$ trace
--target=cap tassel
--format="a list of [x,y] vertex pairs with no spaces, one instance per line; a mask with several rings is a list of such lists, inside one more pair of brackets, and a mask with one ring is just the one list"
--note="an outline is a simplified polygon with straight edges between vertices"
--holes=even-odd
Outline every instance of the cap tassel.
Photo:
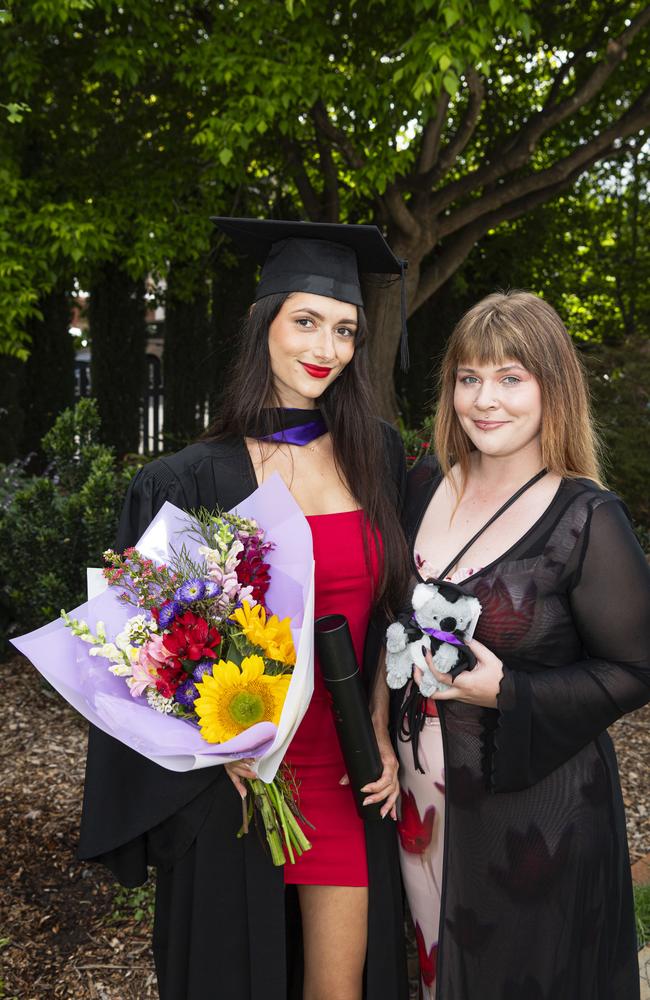
[[400,260],[401,302],[401,328],[400,351],[400,360],[401,370],[406,373],[409,369],[410,363],[407,324],[407,303],[406,270],[409,263],[405,260]]

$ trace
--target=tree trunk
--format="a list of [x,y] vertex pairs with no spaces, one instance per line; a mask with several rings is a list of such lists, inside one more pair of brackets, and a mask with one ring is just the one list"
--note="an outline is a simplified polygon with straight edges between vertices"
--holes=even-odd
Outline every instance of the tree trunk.
[[44,459],[40,449],[40,443],[43,436],[51,427],[61,411],[74,404],[74,361],[75,349],[74,340],[69,332],[70,318],[70,304],[65,284],[61,284],[38,304],[44,319],[30,321],[29,328],[32,340],[31,353],[25,365],[24,380],[22,393],[24,416],[22,454],[35,453],[35,462],[30,462],[30,471],[37,471]]
[[210,346],[209,359],[207,366],[208,388],[210,420],[214,419],[219,411],[222,389],[228,376],[228,372],[237,349],[239,327],[253,300],[257,275],[257,264],[249,258],[243,258],[235,268],[226,268],[222,265],[216,266],[212,281],[212,297],[209,342]]
[[[169,273],[165,306],[164,345],[163,363],[165,394],[164,425],[165,450],[171,450],[182,447],[197,436],[203,429],[203,420],[207,391],[207,367],[209,351],[208,336],[208,306],[207,285],[202,270],[194,265],[172,265]],[[194,277],[199,269],[199,288]]]
[[141,410],[145,385],[145,339],[143,282],[134,280],[123,270],[120,262],[111,262],[105,265],[92,287],[89,311],[91,346],[91,374],[92,394],[97,400],[103,442],[115,448],[118,456],[139,450]]
[[3,356],[0,362],[1,367],[0,388],[0,463],[8,463],[22,456],[22,442],[24,419],[23,403],[24,395],[23,391],[25,370],[25,363],[11,356]]
[[[393,375],[396,361],[398,357],[402,326],[401,311],[401,281],[397,278],[386,284],[369,286],[365,291],[365,306],[369,330],[369,347],[371,375],[376,404],[381,417],[394,423],[399,415]],[[407,310],[408,314],[408,302],[413,301],[419,278],[421,258],[412,253],[410,257],[404,253],[409,262],[406,274]],[[402,255],[397,245],[394,252],[398,257]]]

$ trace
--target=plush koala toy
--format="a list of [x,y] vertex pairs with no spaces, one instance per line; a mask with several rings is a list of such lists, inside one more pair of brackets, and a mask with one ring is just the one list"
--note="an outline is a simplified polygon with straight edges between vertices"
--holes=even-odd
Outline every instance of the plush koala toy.
[[419,686],[422,694],[427,697],[443,687],[429,670],[425,657],[427,650],[432,653],[434,667],[441,673],[450,673],[454,677],[464,670],[472,670],[477,660],[463,640],[471,635],[481,610],[481,605],[477,598],[467,595],[457,585],[446,582],[419,583],[414,589],[411,601],[413,612],[408,612],[389,626],[386,635],[386,666],[388,687],[402,688],[411,677],[414,664],[421,669],[423,675]]

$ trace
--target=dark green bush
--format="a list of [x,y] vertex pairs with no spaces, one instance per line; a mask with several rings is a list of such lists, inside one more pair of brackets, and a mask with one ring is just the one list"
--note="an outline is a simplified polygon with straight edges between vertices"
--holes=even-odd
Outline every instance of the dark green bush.
[[629,338],[625,343],[617,346],[602,345],[585,353],[595,416],[603,441],[605,453],[605,478],[608,486],[620,495],[628,506],[647,548],[650,537],[650,501],[648,487],[648,456],[650,452],[650,345],[645,338]]
[[0,615],[4,620],[5,634],[39,626],[58,615],[61,607],[72,608],[85,599],[87,565],[101,565],[101,552],[114,541],[119,512],[131,470],[119,469],[112,450],[98,443],[99,421],[94,401],[86,398],[60,415],[41,443],[50,463],[43,477],[24,479],[16,472],[2,475],[5,502],[0,511]]

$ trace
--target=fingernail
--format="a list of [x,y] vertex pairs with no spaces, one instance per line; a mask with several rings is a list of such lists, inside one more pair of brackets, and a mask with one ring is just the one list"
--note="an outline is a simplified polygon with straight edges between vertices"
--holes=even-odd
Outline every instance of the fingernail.
[[247,796],[247,793],[245,789],[241,789],[240,791],[240,795],[244,800]]

